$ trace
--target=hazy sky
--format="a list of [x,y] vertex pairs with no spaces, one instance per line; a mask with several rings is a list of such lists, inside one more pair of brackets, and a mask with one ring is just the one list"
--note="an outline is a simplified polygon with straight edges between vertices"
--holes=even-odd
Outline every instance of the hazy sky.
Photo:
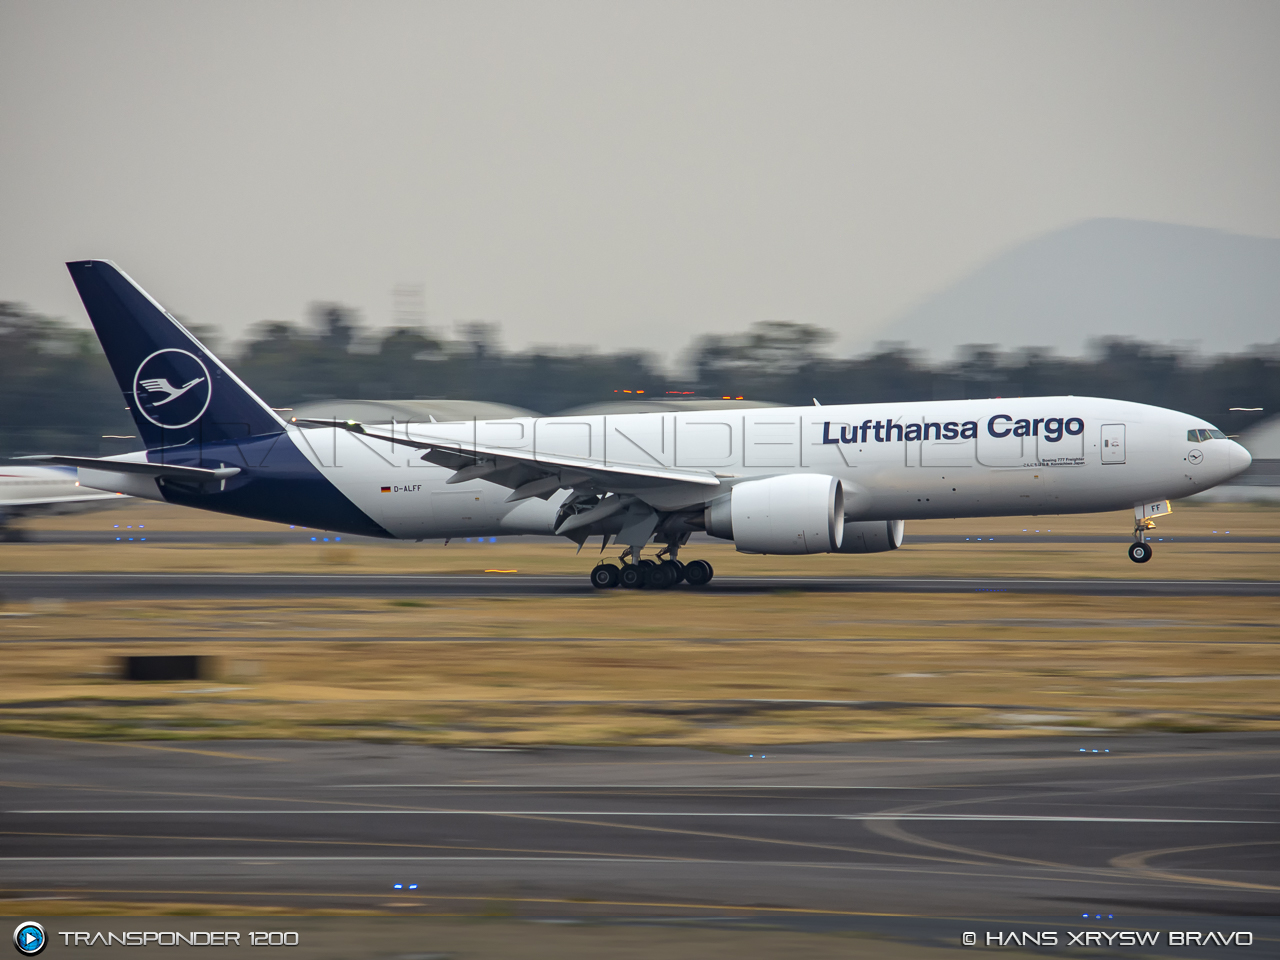
[[680,352],[697,333],[736,331],[757,320],[800,320],[836,329],[845,348],[866,342],[895,317],[1013,243],[1088,217],[1132,217],[1280,238],[1280,3],[1078,2],[533,2],[73,2],[0,0],[0,297],[81,321],[83,313],[62,263],[71,258],[110,257],[174,311],[237,336],[259,319],[300,319],[313,299],[348,302],[373,326],[392,322],[395,285],[422,284],[428,322],[499,321],[509,344],[560,342]]

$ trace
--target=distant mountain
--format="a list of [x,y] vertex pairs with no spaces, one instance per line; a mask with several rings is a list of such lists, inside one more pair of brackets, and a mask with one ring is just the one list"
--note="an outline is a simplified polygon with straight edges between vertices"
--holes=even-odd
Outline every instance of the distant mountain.
[[1069,356],[1082,353],[1088,340],[1103,336],[1122,336],[1167,343],[1186,342],[1207,353],[1237,352],[1253,344],[1280,341],[1280,239],[1257,238],[1204,228],[1122,219],[1094,219],[1043,235],[1002,253],[965,278],[904,313],[881,330],[877,339],[905,341],[935,357],[948,357],[957,345],[986,342],[1004,347],[1047,346]]

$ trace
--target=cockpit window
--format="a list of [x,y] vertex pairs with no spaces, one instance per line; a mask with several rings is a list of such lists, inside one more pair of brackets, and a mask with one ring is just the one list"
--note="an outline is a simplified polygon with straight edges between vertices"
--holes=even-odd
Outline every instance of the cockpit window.
[[1215,429],[1209,429],[1208,432],[1209,436],[1215,439],[1227,439],[1227,437],[1224,433],[1219,430]]
[[1189,442],[1206,442],[1211,439],[1227,439],[1226,435],[1220,431],[1215,429],[1192,429],[1187,431],[1187,438]]

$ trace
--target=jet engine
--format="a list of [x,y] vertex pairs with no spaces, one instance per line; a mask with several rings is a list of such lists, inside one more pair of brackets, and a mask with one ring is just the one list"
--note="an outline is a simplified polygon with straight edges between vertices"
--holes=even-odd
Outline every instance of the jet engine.
[[846,553],[879,553],[897,549],[901,545],[904,531],[904,521],[900,520],[845,522],[843,540],[837,552]]
[[795,474],[744,482],[734,486],[729,494],[709,503],[704,512],[705,528],[710,535],[733,541],[740,552],[767,554],[806,554],[839,551],[844,528],[844,495],[840,479],[827,475]]

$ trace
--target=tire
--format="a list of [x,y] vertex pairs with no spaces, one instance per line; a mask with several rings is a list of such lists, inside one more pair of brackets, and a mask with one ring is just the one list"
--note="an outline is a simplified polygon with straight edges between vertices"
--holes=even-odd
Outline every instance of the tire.
[[590,578],[592,585],[598,589],[609,589],[617,586],[619,581],[619,570],[615,565],[603,563],[596,566],[591,572]]
[[1128,548],[1128,554],[1131,560],[1136,563],[1145,563],[1149,561],[1153,553],[1151,546],[1145,542],[1135,542]]
[[678,584],[684,579],[684,565],[675,560],[666,560],[659,566],[670,571],[671,579],[671,586]]
[[629,564],[622,567],[618,578],[619,585],[625,589],[640,589],[644,587],[645,573],[643,568],[636,564]]
[[653,589],[668,589],[676,584],[676,572],[665,562],[646,569],[647,586]]
[[714,574],[713,568],[707,561],[699,559],[686,564],[684,568],[684,580],[692,586],[699,587],[709,583]]

